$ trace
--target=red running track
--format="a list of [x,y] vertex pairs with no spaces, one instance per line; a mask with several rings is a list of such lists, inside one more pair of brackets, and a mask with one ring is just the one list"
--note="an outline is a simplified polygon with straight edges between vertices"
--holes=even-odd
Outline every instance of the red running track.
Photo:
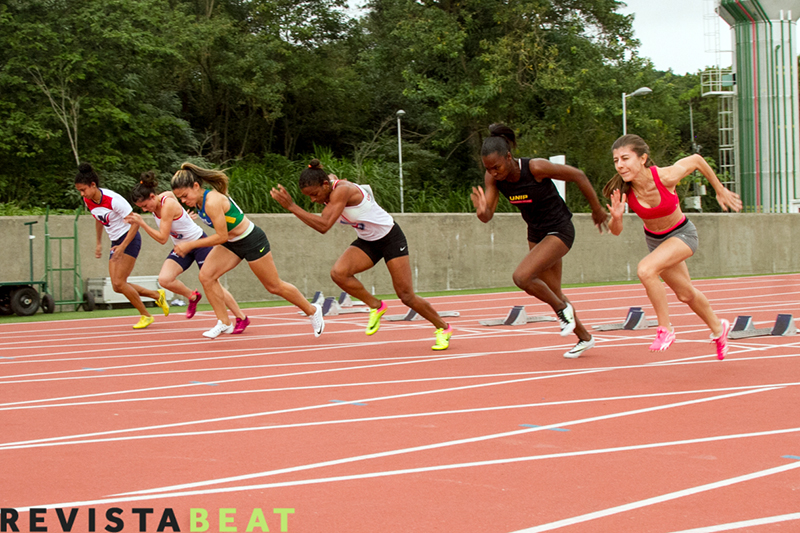
[[[596,333],[597,346],[575,361],[561,357],[576,340],[559,336],[555,322],[485,328],[478,320],[503,317],[513,305],[526,305],[527,314],[552,314],[544,305],[521,293],[430,298],[438,311],[460,311],[449,350],[432,352],[433,328],[426,322],[384,322],[376,336],[364,336],[365,314],[329,316],[323,336],[314,339],[309,322],[290,307],[248,310],[252,323],[244,334],[207,341],[199,335],[215,322],[209,312],[189,320],[175,312],[143,331],[133,331],[131,317],[0,325],[1,518],[10,532],[12,518],[20,531],[65,531],[56,512],[75,513],[74,531],[97,531],[201,531],[205,523],[191,521],[192,514],[208,513],[208,531],[373,532],[551,531],[578,532],[799,531],[800,519],[800,337],[755,337],[732,342],[728,359],[718,362],[705,325],[670,293],[670,305],[678,339],[666,353],[649,353],[655,329]],[[798,313],[800,274],[696,281],[722,318],[751,314],[758,328],[771,325],[777,313]],[[641,285],[575,288],[566,291],[586,326],[621,321],[630,306],[641,306],[654,318]],[[407,311],[398,301],[390,301],[389,315]],[[220,511],[231,521],[219,525]]]

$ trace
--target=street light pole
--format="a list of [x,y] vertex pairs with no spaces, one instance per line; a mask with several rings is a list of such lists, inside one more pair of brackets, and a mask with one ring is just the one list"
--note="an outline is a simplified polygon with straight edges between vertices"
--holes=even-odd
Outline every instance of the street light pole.
[[645,95],[650,93],[653,91],[647,87],[641,87],[631,94],[622,93],[622,101],[623,123],[623,135],[627,135],[627,127],[626,106],[626,102],[627,98],[637,96]]
[[627,96],[625,92],[623,92],[622,95],[622,103],[623,125],[623,136],[627,135],[627,131],[626,108],[626,102]]
[[397,120],[398,153],[399,167],[399,175],[400,197],[400,209],[401,213],[404,213],[404,201],[403,180],[402,157],[401,123],[401,117],[406,113],[401,109],[396,112]]

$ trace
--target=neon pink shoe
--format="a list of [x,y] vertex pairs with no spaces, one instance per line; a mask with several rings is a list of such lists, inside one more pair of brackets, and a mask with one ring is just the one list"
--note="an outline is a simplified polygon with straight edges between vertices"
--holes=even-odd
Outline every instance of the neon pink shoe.
[[246,328],[250,323],[249,317],[245,316],[245,318],[241,319],[237,317],[234,329],[232,334],[239,334],[243,333]]
[[718,337],[711,337],[712,341],[716,343],[717,358],[720,360],[724,359],[728,352],[728,348],[727,337],[730,331],[731,325],[728,320],[723,319],[721,320],[722,330],[722,334]]
[[650,351],[664,351],[668,349],[675,340],[676,336],[674,332],[659,326],[657,329],[657,333],[654,341],[650,347]]
[[186,318],[189,319],[195,315],[197,306],[202,296],[199,292],[195,291],[192,293],[193,301],[190,297],[186,313]]

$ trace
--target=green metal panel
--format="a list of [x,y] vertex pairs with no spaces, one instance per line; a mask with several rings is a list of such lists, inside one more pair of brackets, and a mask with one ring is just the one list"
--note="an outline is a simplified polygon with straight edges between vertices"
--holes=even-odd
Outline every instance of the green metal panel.
[[798,146],[798,106],[796,57],[792,35],[796,25],[787,15],[791,10],[800,15],[800,0],[719,0],[720,15],[732,26],[735,43],[735,65],[737,89],[737,149],[736,153],[740,192],[746,211],[777,212],[797,211],[800,204],[800,176],[800,150]]

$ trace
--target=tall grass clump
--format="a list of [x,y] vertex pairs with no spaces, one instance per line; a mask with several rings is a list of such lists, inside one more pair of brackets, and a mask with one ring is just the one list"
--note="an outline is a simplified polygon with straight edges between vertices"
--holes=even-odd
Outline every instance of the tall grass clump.
[[[322,207],[312,203],[298,188],[299,175],[312,158],[319,159],[328,173],[356,183],[370,185],[378,203],[390,213],[399,213],[401,209],[399,181],[399,165],[395,162],[387,162],[381,158],[363,159],[359,164],[345,157],[336,157],[329,148],[314,146],[314,154],[307,154],[294,161],[277,154],[267,154],[261,161],[247,160],[236,162],[226,170],[230,180],[230,194],[247,213],[283,213],[287,212],[270,195],[270,190],[279,183],[285,187],[299,206],[311,212],[319,212]],[[447,185],[427,183],[414,174],[414,165],[409,164],[409,174],[404,190],[404,211],[408,213],[459,212],[475,212],[470,198],[472,185],[469,181],[451,183]],[[497,211],[514,211],[513,206],[501,197]]]

